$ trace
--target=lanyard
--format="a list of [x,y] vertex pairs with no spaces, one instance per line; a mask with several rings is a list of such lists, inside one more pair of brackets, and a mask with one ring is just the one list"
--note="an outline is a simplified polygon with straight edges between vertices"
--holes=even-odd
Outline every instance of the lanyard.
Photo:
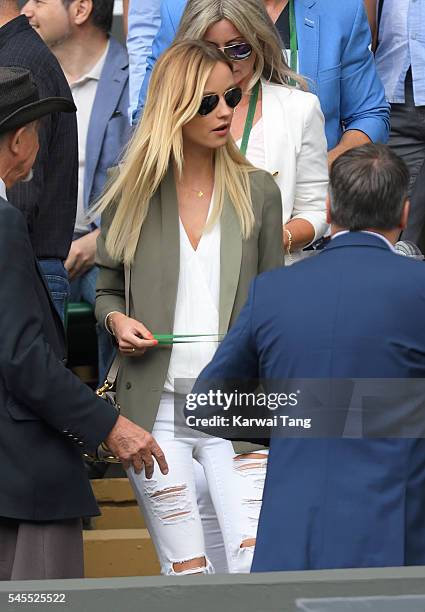
[[[255,114],[260,84],[259,80],[254,87],[251,96],[241,144],[240,151],[246,157],[247,148]],[[289,0],[289,14],[290,36],[290,48],[291,52],[290,67],[293,72],[297,72],[298,68],[298,46],[296,26],[294,3],[294,0]],[[291,85],[296,85],[296,83],[292,81]]]
[[298,46],[295,15],[294,0],[289,0],[289,15],[290,37],[290,48],[291,54],[290,63],[290,67],[293,72],[298,72]]
[[240,149],[242,155],[246,156],[246,153],[249,139],[253,124],[258,98],[260,83],[258,80],[257,82],[252,90],[251,96],[249,104],[248,112],[246,120],[241,144]]

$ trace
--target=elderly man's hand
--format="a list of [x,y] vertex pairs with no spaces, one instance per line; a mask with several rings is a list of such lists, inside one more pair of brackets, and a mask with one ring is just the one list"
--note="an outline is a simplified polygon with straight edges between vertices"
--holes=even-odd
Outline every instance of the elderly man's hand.
[[147,479],[151,479],[154,471],[154,457],[161,471],[164,475],[168,473],[168,466],[163,452],[152,435],[126,418],[120,415],[117,420],[115,425],[105,440],[105,442],[114,455],[121,461],[126,470],[132,465],[135,471],[138,475],[144,468]]

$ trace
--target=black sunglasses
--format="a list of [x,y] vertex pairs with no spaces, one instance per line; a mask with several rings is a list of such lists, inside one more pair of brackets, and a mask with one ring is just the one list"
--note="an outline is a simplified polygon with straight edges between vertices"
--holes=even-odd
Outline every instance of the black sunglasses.
[[226,56],[226,57],[232,61],[240,61],[248,59],[252,53],[253,49],[250,43],[244,42],[238,42],[219,48]]
[[[221,97],[217,94],[209,94],[204,96],[200,106],[198,112],[201,116],[205,116],[212,112],[217,106]],[[238,105],[241,100],[242,96],[242,91],[240,87],[234,87],[224,92],[223,96],[227,106],[233,109]]]

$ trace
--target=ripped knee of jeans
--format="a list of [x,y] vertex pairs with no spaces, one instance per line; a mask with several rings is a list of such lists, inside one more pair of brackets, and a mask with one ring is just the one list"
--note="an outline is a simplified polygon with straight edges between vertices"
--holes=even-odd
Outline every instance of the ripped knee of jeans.
[[236,455],[233,460],[234,462],[234,468],[238,473],[243,474],[243,473],[264,475],[266,470],[267,464],[268,454],[259,452],[254,452],[250,453],[245,453]]
[[238,550],[237,550],[235,558],[236,570],[239,573],[248,573],[250,572],[255,550],[256,538],[254,537],[245,537],[241,542]]
[[214,573],[214,569],[206,554],[182,561],[172,561],[166,575],[173,576],[177,576],[197,574],[201,574],[205,575]]
[[243,540],[240,545],[240,549],[255,547],[256,542],[256,538],[247,538]]
[[175,524],[189,519],[194,518],[193,507],[187,491],[187,484],[183,484],[162,488],[158,487],[157,481],[150,481],[146,484],[145,493],[149,498],[151,507],[153,512],[160,520],[164,524]]
[[241,477],[251,481],[250,494],[245,497],[242,502],[246,509],[251,529],[250,534],[246,534],[246,538],[243,542],[253,540],[254,544],[246,544],[240,548],[246,548],[251,546],[255,546],[255,535],[257,531],[257,527],[261,508],[264,484],[267,466],[268,454],[261,451],[236,455],[233,460],[234,471]]

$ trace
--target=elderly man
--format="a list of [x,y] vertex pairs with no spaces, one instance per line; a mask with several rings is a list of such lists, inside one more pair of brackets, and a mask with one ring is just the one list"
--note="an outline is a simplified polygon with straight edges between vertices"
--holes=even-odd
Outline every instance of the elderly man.
[[[331,169],[328,209],[333,238],[320,255],[292,266],[264,274],[253,281],[247,303],[237,321],[196,383],[194,392],[215,390],[220,380],[220,391],[235,390],[235,381],[262,380],[267,388],[279,380],[297,380],[308,387],[308,380],[317,379],[336,385],[336,379],[419,379],[425,377],[425,328],[421,324],[425,292],[425,271],[423,263],[395,254],[392,246],[407,223],[408,209],[407,194],[409,175],[404,162],[385,146],[369,144],[346,152],[335,161]],[[418,439],[423,433],[413,429],[409,438],[401,439],[393,425],[392,436],[372,439],[337,438],[337,412],[325,428],[326,407],[333,403],[325,400],[319,413],[307,414],[321,431],[314,439],[304,439],[308,430],[300,428],[296,438],[283,438],[285,428],[272,434],[267,473],[252,571],[298,570],[353,567],[420,565],[425,564],[425,439]],[[366,411],[362,429],[356,431],[355,422],[344,421],[340,430],[358,436],[360,431],[384,435],[388,429],[371,428],[375,412]],[[391,426],[402,414],[396,401],[390,410],[383,410],[380,416]],[[210,416],[214,408],[197,408],[196,417]],[[291,414],[305,414],[307,406],[301,406],[304,395],[300,395],[300,404]],[[383,402],[377,386],[372,389],[376,399]],[[313,290],[315,297],[314,303],[309,299]],[[296,391],[307,388],[295,386]]]
[[9,580],[83,577],[83,563],[81,517],[97,514],[98,510],[85,473],[81,451],[95,449],[103,440],[127,467],[132,463],[139,473],[144,465],[148,475],[152,476],[154,455],[163,473],[168,469],[162,453],[152,436],[117,413],[113,406],[100,399],[65,367],[65,339],[60,317],[55,309],[33,253],[24,218],[20,212],[6,201],[6,189],[27,178],[30,173],[38,151],[38,121],[49,113],[74,112],[76,107],[68,99],[52,97],[41,99],[28,71],[19,67],[0,68],[0,338],[0,463],[2,471],[2,483],[0,489],[0,580]]

